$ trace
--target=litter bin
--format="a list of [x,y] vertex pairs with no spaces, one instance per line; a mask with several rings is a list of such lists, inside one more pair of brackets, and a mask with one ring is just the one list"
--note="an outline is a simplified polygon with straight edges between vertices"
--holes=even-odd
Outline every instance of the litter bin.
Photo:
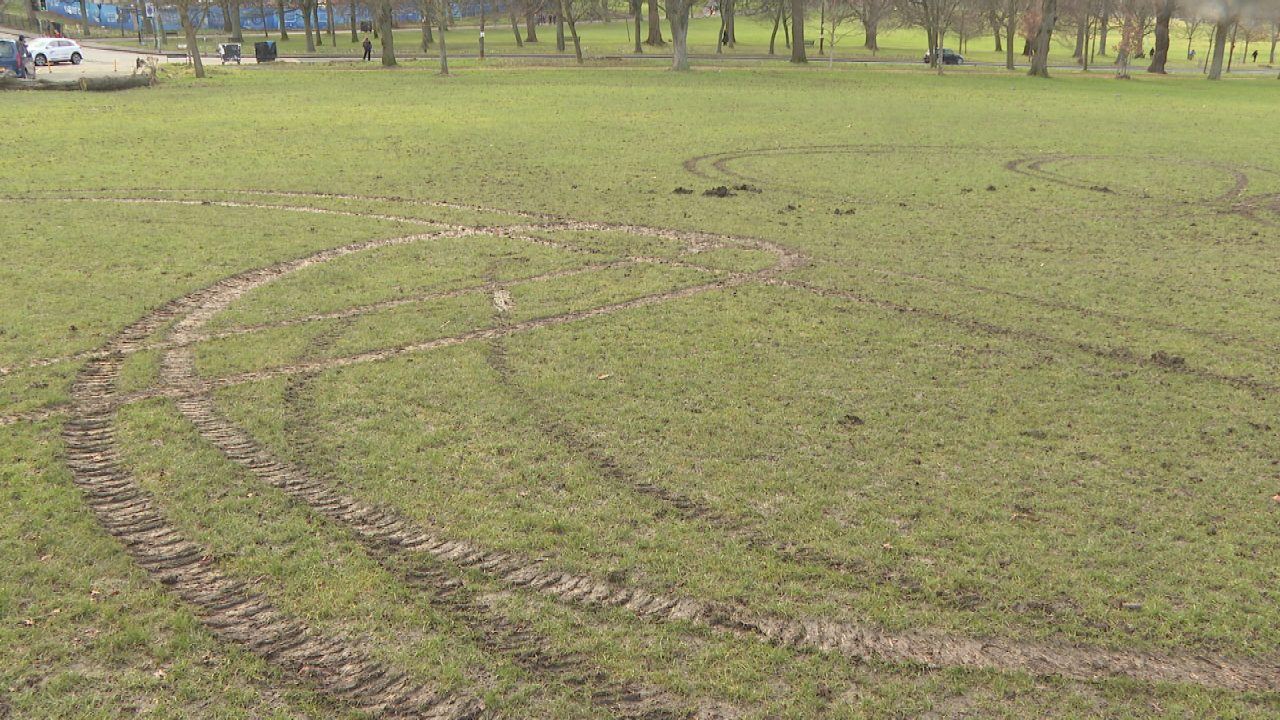
[[255,43],[255,59],[259,63],[275,61],[277,58],[277,47],[275,41],[261,41]]

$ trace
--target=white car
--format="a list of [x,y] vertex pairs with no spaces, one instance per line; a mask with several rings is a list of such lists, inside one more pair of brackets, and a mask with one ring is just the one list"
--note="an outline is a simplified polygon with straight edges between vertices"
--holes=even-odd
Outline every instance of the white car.
[[28,50],[36,66],[44,66],[61,62],[70,62],[78,66],[83,58],[80,46],[73,40],[62,38],[39,38],[28,41]]

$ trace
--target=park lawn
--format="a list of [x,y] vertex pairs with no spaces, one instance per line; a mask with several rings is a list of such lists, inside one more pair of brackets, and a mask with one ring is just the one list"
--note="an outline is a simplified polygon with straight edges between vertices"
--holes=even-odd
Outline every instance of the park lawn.
[[[1277,233],[1270,199],[1280,190],[1280,152],[1269,139],[1275,80],[1111,79],[1070,74],[1045,82],[993,72],[929,73],[917,68],[718,68],[679,76],[653,68],[461,68],[445,80],[425,61],[392,72],[344,66],[216,71],[204,82],[176,73],[155,90],[98,95],[18,93],[7,98],[19,119],[13,150],[0,160],[2,222],[10,231],[0,301],[3,414],[59,406],[82,360],[29,364],[89,350],[148,310],[230,274],[351,242],[433,232],[448,224],[508,226],[531,221],[503,210],[761,238],[807,258],[780,278],[841,295],[754,282],[534,330],[320,372],[244,383],[217,391],[217,406],[271,452],[444,536],[552,562],[555,568],[793,618],[829,618],[898,631],[1272,662],[1278,641],[1276,457]],[[206,630],[97,527],[70,478],[57,417],[0,426],[0,561],[13,570],[0,577],[0,705],[19,717],[334,717],[349,711]],[[537,231],[559,248],[499,236],[488,233],[375,249],[304,269],[247,294],[209,322],[210,331],[287,323],[194,346],[199,372],[216,377],[334,358],[608,305],[771,265],[762,250],[702,250],[631,231]],[[440,689],[475,695],[508,717],[607,717],[571,679],[532,672],[486,645],[474,619],[437,604],[334,524],[230,462],[164,398],[126,404],[115,421],[123,463],[221,569],[326,634],[364,643],[378,659]],[[1280,695],[1106,678],[1087,683],[1008,672],[868,662],[561,602],[459,571],[492,619],[532,629],[553,650],[623,682],[660,689],[687,707],[723,706],[739,717],[1164,717],[1275,717]],[[308,316],[488,283],[476,293],[297,324]],[[159,382],[160,350],[129,357],[122,386],[136,392]],[[711,508],[720,520],[686,517],[634,484],[654,483]],[[740,528],[841,561],[845,572],[745,541]],[[706,270],[655,263],[530,279],[638,254],[698,264]],[[79,148],[73,176],[35,189],[20,179],[53,170],[70,142]],[[112,203],[127,197],[180,198],[292,207]],[[350,193],[371,199],[258,194],[271,191]],[[757,188],[718,198],[703,190],[743,184]],[[493,208],[433,207],[417,198]],[[509,309],[495,311],[496,289],[508,292]],[[1218,200],[1245,176],[1242,196]]]
[[[806,38],[815,45],[806,49],[810,62],[819,62],[829,57],[920,61],[926,49],[923,31],[916,28],[887,26],[879,31],[877,52],[865,49],[862,26],[854,20],[844,21],[835,30],[835,53],[827,51],[832,39],[829,24],[821,31],[817,16],[807,18]],[[588,57],[630,55],[635,50],[631,22],[616,20],[605,22],[582,22],[578,27],[584,54]],[[556,53],[555,26],[538,26],[538,42],[517,45],[509,24],[501,17],[486,28],[485,47],[488,54],[542,55]],[[744,16],[738,19],[736,45],[719,49],[729,57],[767,56],[773,29],[772,17]],[[1176,20],[1171,25],[1170,69],[1189,71],[1202,66],[1211,49],[1210,27],[1196,27],[1190,46],[1198,52],[1195,62],[1187,60],[1188,26]],[[992,35],[986,32],[970,37],[963,47],[957,34],[949,34],[942,45],[960,51],[969,62],[1005,63],[1005,53],[995,51]],[[705,56],[716,54],[720,21],[718,17],[692,19],[689,31],[689,52]],[[445,42],[453,54],[477,55],[479,26],[469,17],[465,24],[449,29]],[[276,34],[244,32],[246,58],[252,55],[252,43],[265,39],[275,40],[282,55],[306,55],[305,39],[300,29],[281,42]],[[334,43],[325,32],[316,55],[359,56],[362,52],[359,41],[352,41],[349,28],[338,28]],[[1053,64],[1073,66],[1074,30],[1057,32],[1050,56]],[[401,28],[395,32],[397,53],[410,56],[424,55],[420,28]],[[1260,51],[1260,64],[1243,61],[1246,50],[1242,41],[1237,47],[1234,67],[1245,69],[1268,68],[1269,44],[1259,42],[1249,47]],[[1091,63],[1102,70],[1112,66],[1119,29],[1109,37],[1108,57],[1096,56]],[[200,35],[202,52],[216,55],[216,45],[227,40],[220,32]],[[789,44],[780,29],[774,42],[774,53],[782,58],[790,55]],[[126,47],[137,47],[136,38],[110,36],[101,39]],[[1020,35],[1015,42],[1015,63],[1024,67],[1029,60],[1021,55],[1023,41]],[[645,53],[669,53],[669,46],[657,48],[644,46]],[[175,36],[168,41],[170,51],[185,41]],[[1138,58],[1132,62],[1135,69],[1146,68],[1147,61]],[[424,54],[436,57],[439,48],[434,44]],[[573,54],[572,41],[567,40],[566,53]],[[375,42],[375,61],[381,51],[379,43]],[[664,21],[664,39],[671,33]],[[1150,47],[1153,39],[1148,37],[1143,47]],[[143,44],[150,48],[152,41],[145,37]]]

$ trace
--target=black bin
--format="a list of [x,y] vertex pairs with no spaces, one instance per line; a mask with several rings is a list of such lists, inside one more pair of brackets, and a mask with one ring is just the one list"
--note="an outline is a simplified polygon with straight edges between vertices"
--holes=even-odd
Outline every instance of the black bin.
[[276,41],[261,41],[255,43],[255,59],[259,63],[275,61],[278,58]]

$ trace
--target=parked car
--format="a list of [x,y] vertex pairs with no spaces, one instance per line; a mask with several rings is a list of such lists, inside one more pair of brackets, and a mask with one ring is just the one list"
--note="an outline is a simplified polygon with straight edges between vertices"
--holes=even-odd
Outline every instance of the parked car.
[[28,46],[29,51],[35,65],[44,66],[61,62],[70,62],[78,66],[83,58],[80,46],[73,40],[62,38],[37,38],[29,41]]
[[[938,49],[937,51],[941,60],[944,65],[958,65],[964,63],[964,58],[960,55],[949,49]],[[923,62],[926,64],[931,64],[931,53],[926,53],[923,58]]]
[[17,69],[16,41],[10,40],[0,39],[0,76],[11,76],[16,75]]

